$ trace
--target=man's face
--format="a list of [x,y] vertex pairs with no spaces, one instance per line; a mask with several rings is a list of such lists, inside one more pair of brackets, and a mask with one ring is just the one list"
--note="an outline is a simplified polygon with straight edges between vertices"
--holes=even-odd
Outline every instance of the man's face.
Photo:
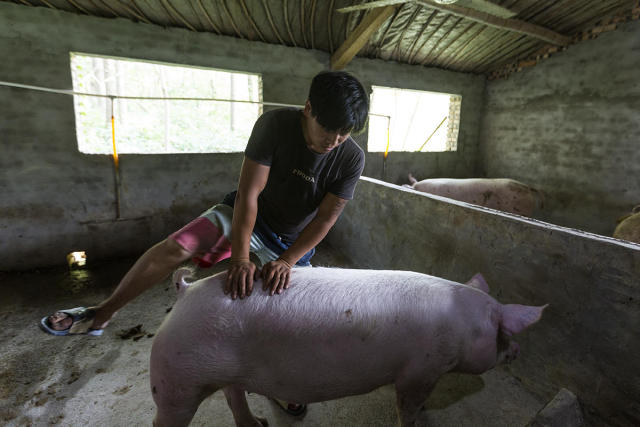
[[305,130],[304,134],[308,147],[313,151],[320,154],[329,152],[341,144],[349,137],[350,133],[341,134],[339,131],[329,131],[319,124],[316,119],[312,116],[310,103],[307,101],[303,113],[305,118],[304,123]]

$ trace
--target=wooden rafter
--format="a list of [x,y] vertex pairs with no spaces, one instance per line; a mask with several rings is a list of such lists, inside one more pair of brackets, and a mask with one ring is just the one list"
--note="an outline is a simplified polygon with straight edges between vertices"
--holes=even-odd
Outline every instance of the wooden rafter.
[[520,20],[502,18],[472,9],[453,5],[443,5],[430,0],[417,0],[417,3],[435,9],[460,17],[478,22],[491,27],[527,35],[555,45],[564,46],[570,44],[571,38],[548,29],[531,23]]
[[335,70],[343,69],[365,45],[373,33],[378,30],[381,25],[394,13],[395,6],[387,6],[372,10],[365,16],[361,22],[331,57],[331,68]]

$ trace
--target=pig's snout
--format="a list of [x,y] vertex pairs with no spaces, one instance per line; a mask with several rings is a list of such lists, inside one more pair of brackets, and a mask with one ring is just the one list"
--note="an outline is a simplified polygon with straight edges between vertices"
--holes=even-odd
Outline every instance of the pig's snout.
[[184,267],[175,271],[172,279],[179,297],[181,296],[186,289],[190,286],[190,283],[185,280],[192,278],[193,274],[192,270],[186,267]]
[[504,360],[505,363],[510,363],[516,359],[520,352],[520,346],[515,342],[511,341],[507,350],[505,351]]

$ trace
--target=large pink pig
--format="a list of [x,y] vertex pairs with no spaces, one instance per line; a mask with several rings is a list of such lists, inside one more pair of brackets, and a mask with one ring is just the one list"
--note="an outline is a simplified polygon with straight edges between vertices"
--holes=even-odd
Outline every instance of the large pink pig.
[[501,178],[470,178],[466,179],[436,178],[417,181],[410,173],[408,177],[411,184],[406,186],[415,190],[449,198],[523,216],[530,217],[535,210],[543,208],[543,197],[542,192],[513,179]]
[[269,297],[258,282],[252,295],[240,300],[233,300],[223,293],[225,272],[188,284],[185,280],[190,271],[182,269],[173,274],[178,291],[178,300],[156,335],[151,354],[151,389],[157,408],[154,426],[187,426],[204,398],[219,389],[223,390],[238,426],[261,426],[267,423],[252,416],[245,398],[244,390],[291,402],[305,403],[322,401],[369,392],[385,384],[395,384],[401,426],[413,426],[428,395],[441,375],[450,371],[479,374],[518,354],[518,345],[508,339],[540,319],[544,306],[502,305],[490,296],[482,275],[477,275],[466,285],[415,272],[319,268],[307,267],[292,270],[289,288],[279,295]]

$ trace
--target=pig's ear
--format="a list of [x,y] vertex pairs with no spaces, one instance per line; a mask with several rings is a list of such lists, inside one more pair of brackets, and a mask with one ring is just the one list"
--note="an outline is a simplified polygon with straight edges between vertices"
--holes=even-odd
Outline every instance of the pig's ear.
[[502,318],[500,324],[501,330],[509,336],[522,332],[526,328],[540,320],[543,310],[549,305],[535,307],[516,304],[508,304],[502,306]]
[[482,274],[478,273],[472,277],[466,284],[467,285],[476,288],[485,292],[485,293],[489,293],[489,287]]

